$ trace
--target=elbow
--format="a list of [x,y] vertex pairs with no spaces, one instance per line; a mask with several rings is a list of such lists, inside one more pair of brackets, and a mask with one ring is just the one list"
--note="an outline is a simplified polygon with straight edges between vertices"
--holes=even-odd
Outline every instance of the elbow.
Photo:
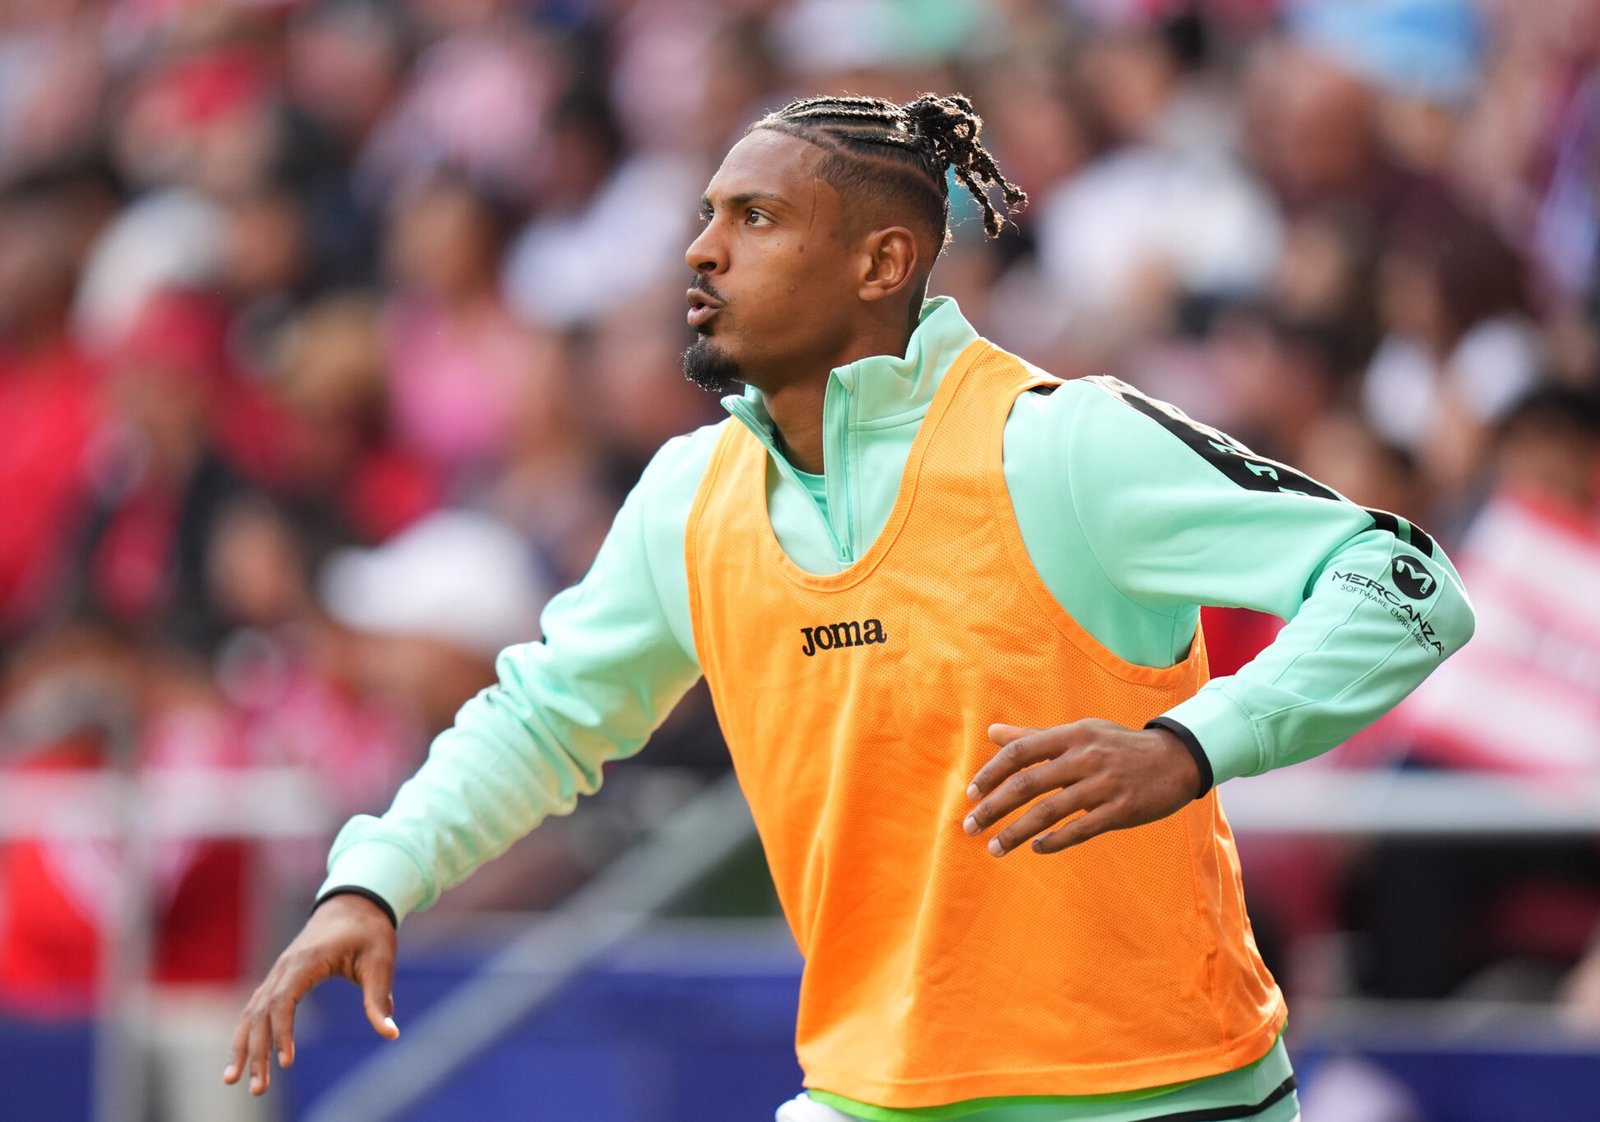
[[1438,630],[1444,640],[1441,656],[1447,658],[1459,651],[1469,642],[1475,633],[1477,625],[1476,613],[1464,590],[1457,585],[1447,585],[1454,589],[1448,612],[1435,614],[1443,617]]
[[1465,646],[1475,633],[1477,624],[1476,614],[1470,603],[1463,596],[1462,609],[1462,616],[1458,641],[1455,646],[1456,651]]

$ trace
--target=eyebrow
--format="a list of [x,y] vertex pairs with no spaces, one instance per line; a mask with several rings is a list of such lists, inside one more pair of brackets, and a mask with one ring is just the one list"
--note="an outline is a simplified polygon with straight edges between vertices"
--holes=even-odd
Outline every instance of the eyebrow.
[[[725,207],[732,209],[740,208],[758,202],[775,203],[781,205],[788,205],[788,200],[776,193],[763,191],[749,191],[729,196],[725,201]],[[702,210],[713,210],[714,206],[709,196],[702,196],[701,203]]]

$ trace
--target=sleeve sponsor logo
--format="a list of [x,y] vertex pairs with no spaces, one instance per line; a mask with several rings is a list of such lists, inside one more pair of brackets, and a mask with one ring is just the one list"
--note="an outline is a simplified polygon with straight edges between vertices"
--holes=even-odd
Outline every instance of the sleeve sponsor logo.
[[1424,600],[1430,597],[1437,588],[1437,581],[1418,558],[1402,555],[1395,556],[1391,568],[1391,575],[1397,589],[1412,600]]
[[[1434,629],[1424,616],[1422,607],[1412,601],[1424,599],[1436,589],[1436,581],[1415,558],[1399,557],[1391,567],[1392,574],[1405,597],[1398,594],[1381,581],[1361,573],[1334,571],[1330,577],[1335,584],[1385,608],[1391,616],[1405,625],[1412,639],[1421,647],[1443,658],[1443,647]],[[1402,579],[1400,565],[1405,560],[1410,566]]]

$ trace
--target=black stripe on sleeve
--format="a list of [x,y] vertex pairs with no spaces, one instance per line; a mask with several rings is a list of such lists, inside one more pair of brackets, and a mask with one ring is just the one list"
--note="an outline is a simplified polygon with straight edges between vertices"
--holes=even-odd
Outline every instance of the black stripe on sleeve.
[[398,921],[395,911],[389,903],[376,893],[361,886],[345,885],[330,888],[317,899],[311,910],[312,914],[326,902],[336,896],[343,895],[355,895],[368,900],[380,908],[393,926],[398,927]]
[[1371,517],[1375,528],[1388,533],[1395,538],[1403,540],[1400,521],[1398,517],[1386,511],[1374,509],[1367,509],[1366,513]]
[[[1228,435],[1194,420],[1176,408],[1148,397],[1130,385],[1112,377],[1098,376],[1085,379],[1154,421],[1185,444],[1218,471],[1243,489],[1261,492],[1299,494],[1342,502],[1347,501],[1334,490],[1289,466],[1254,453]],[[1423,529],[1386,511],[1366,509],[1375,526],[1431,558],[1435,552],[1434,540]]]
[[1336,492],[1289,466],[1257,455],[1220,431],[1195,421],[1175,408],[1145,396],[1133,387],[1114,378],[1098,377],[1090,380],[1127,405],[1148,417],[1175,436],[1217,470],[1243,489],[1271,493],[1295,493],[1343,502]]
[[1215,783],[1214,771],[1212,765],[1194,733],[1180,722],[1165,716],[1161,716],[1153,719],[1146,724],[1145,729],[1163,729],[1176,735],[1193,758],[1199,770],[1201,783],[1195,798],[1201,798],[1210,791]]
[[1208,1108],[1154,1116],[1147,1122],[1229,1122],[1233,1120],[1248,1119],[1261,1113],[1289,1096],[1297,1088],[1297,1079],[1292,1073],[1287,1079],[1262,1100],[1254,1104]]
[[1388,533],[1396,539],[1409,545],[1425,556],[1432,558],[1435,552],[1434,540],[1422,528],[1387,511],[1367,508],[1366,512],[1372,519],[1375,528]]
[[1435,543],[1431,536],[1419,526],[1408,522],[1410,544],[1426,557],[1433,558],[1435,553]]

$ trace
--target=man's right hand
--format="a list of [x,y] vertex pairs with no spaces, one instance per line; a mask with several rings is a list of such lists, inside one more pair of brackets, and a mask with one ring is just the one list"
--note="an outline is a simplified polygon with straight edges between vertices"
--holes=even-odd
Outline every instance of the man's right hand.
[[263,1095],[270,1082],[271,1052],[276,1049],[280,1067],[288,1068],[294,1060],[293,1024],[297,1003],[317,984],[335,975],[349,979],[361,987],[366,1014],[376,1033],[391,1040],[400,1033],[392,1017],[393,1001],[391,990],[397,946],[396,929],[380,907],[360,895],[344,894],[328,899],[316,909],[304,927],[278,959],[243,1011],[235,1033],[231,1058],[222,1078],[225,1084],[236,1084],[248,1070],[251,1095]]

